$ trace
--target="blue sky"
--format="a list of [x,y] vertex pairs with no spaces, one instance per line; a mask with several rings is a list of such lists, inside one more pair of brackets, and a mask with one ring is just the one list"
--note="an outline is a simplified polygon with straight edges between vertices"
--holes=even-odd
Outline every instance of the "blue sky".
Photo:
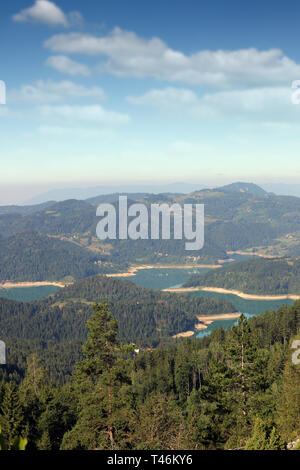
[[21,201],[41,191],[57,186],[153,182],[198,181],[215,184],[237,180],[261,182],[275,181],[300,182],[300,107],[291,103],[291,82],[300,79],[299,1],[280,2],[196,1],[121,1],[97,2],[93,0],[78,1],[17,0],[1,4],[0,27],[0,79],[5,81],[7,89],[7,105],[0,105],[1,144],[0,203]]

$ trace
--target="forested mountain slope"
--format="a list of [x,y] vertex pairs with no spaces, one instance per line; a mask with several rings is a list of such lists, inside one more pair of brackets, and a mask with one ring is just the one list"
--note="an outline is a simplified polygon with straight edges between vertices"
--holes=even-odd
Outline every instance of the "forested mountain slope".
[[[1,239],[0,240],[0,278],[2,281],[7,280],[16,282],[29,281],[57,281],[67,277],[77,279],[99,273],[104,272],[105,268],[98,264],[99,258],[96,254],[86,249],[69,242],[61,240],[34,232],[25,232]],[[106,267],[107,271],[111,271],[112,267]],[[102,261],[106,258],[102,256]]]
[[1,215],[12,214],[17,214],[25,216],[38,212],[47,208],[55,204],[55,201],[48,201],[40,204],[30,205],[22,205],[24,206],[16,205],[12,205],[0,206],[0,213]]
[[261,196],[267,195],[267,192],[259,186],[255,184],[251,183],[239,182],[235,182],[237,183],[233,183],[217,188],[216,189],[216,190],[224,192],[231,192],[244,193],[256,195]]
[[198,263],[214,263],[227,257],[226,251],[244,250],[255,247],[265,247],[276,246],[277,251],[283,250],[290,256],[297,256],[300,248],[300,198],[289,196],[278,196],[264,191],[254,185],[248,184],[237,183],[221,188],[197,191],[187,195],[177,194],[131,194],[127,205],[137,201],[145,204],[150,212],[151,203],[184,204],[205,204],[205,244],[202,250],[187,252],[185,248],[185,240],[173,240],[171,230],[171,240],[140,240],[133,242],[129,240],[113,240],[99,241],[96,236],[96,227],[99,219],[96,215],[96,206],[102,202],[113,202],[118,213],[117,195],[109,195],[101,196],[85,201],[69,200],[38,208],[35,212],[32,207],[29,211],[5,208],[0,214],[0,239],[26,231],[33,230],[45,235],[52,235],[74,241],[78,244],[93,251],[109,254],[109,261],[117,265],[129,263],[138,264],[152,263],[171,264],[191,263],[191,256]]
[[101,275],[86,278],[60,290],[52,296],[30,303],[15,302],[10,300],[0,298],[0,311],[1,339],[6,342],[16,360],[18,367],[24,366],[23,359],[26,353],[36,351],[49,360],[49,366],[54,377],[67,375],[70,371],[74,362],[80,355],[80,346],[86,337],[86,331],[85,324],[92,311],[92,305],[97,301],[107,301],[115,317],[119,323],[119,336],[121,341],[135,342],[140,345],[156,345],[162,340],[180,332],[193,329],[199,315],[214,314],[234,311],[233,305],[227,301],[166,293],[136,286],[130,282],[113,279]]
[[[143,450],[147,449],[184,450],[244,449],[249,450],[285,450],[288,444],[300,438],[300,402],[299,397],[300,367],[292,361],[293,343],[300,333],[300,301],[289,307],[283,306],[276,312],[270,312],[247,321],[243,316],[232,330],[216,329],[209,337],[174,342],[149,350],[143,347],[138,355],[133,354],[133,345],[120,345],[117,340],[117,326],[106,305],[97,305],[87,325],[90,333],[83,350],[85,358],[78,363],[71,383],[53,385],[49,380],[49,375],[64,347],[64,367],[70,366],[68,344],[54,340],[51,354],[41,356],[41,362],[36,354],[28,356],[25,376],[17,367],[18,351],[10,347],[8,352],[11,363],[1,369],[3,379],[0,383],[0,418],[3,442],[8,442],[12,431],[28,438],[28,450],[81,450],[102,449]],[[23,350],[24,357],[30,350],[27,342]]]
[[200,286],[215,287],[219,287],[231,290],[238,290],[252,294],[293,294],[300,295],[300,259],[292,258],[264,259],[258,258],[233,263],[222,268],[208,272],[203,275],[194,275],[183,285],[186,287],[195,287]]
[[0,216],[0,232],[2,236],[6,236],[30,230],[37,231],[44,234],[50,234],[55,235],[79,232],[84,232],[90,229],[95,218],[95,210],[90,204],[84,201],[70,200],[56,203],[46,208],[22,217],[20,214],[12,214]]

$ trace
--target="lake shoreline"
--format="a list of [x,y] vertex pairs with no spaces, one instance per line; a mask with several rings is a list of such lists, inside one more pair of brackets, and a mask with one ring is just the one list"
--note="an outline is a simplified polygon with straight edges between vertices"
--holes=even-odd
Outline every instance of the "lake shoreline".
[[249,252],[240,250],[235,250],[237,251],[227,251],[227,254],[230,255],[234,255],[236,254],[246,256],[254,256],[266,259],[273,259],[278,258],[278,256],[272,255],[253,252]]
[[210,324],[215,321],[222,320],[227,320],[239,318],[241,315],[241,313],[239,312],[233,312],[231,313],[226,313],[209,315],[205,315],[197,316],[197,319],[201,322]]
[[61,287],[61,288],[65,287],[70,284],[68,283],[64,283],[56,281],[50,282],[52,281],[48,281],[26,282],[19,282],[5,281],[1,283],[0,284],[0,291],[1,289],[22,288],[37,287],[46,286],[50,286]]
[[182,287],[165,289],[162,291],[168,292],[183,293],[196,292],[200,292],[200,291],[217,293],[224,294],[232,294],[247,300],[282,300],[286,299],[295,300],[300,300],[300,295],[291,294],[271,295],[249,294],[241,291],[235,290],[231,290],[223,288],[203,286],[198,287]]
[[139,270],[156,269],[207,269],[215,269],[223,267],[221,266],[223,265],[215,264],[200,264],[196,265],[145,265],[133,266],[129,268],[127,272],[122,273],[118,273],[104,274],[108,277],[128,277],[135,276],[136,274]]
[[199,331],[207,329],[209,325],[213,324],[215,322],[213,321],[226,320],[230,320],[239,318],[242,314],[238,312],[235,312],[231,313],[227,313],[211,315],[203,316],[205,315],[197,316],[199,323],[195,324],[194,329],[196,330],[194,331],[190,330],[185,332],[179,333],[175,335],[171,336],[174,338],[184,338],[193,336]]
[[[104,275],[108,277],[128,277],[135,276],[139,270],[156,269],[193,269],[197,268],[202,269],[212,269],[221,268],[223,265],[211,264],[200,264],[198,265],[139,265],[130,267],[127,272],[119,273],[101,273],[97,274],[100,276]],[[65,287],[74,283],[70,282],[52,281],[22,281],[18,282],[10,281],[4,280],[6,281],[0,281],[0,288],[8,289],[6,288],[25,287],[54,286],[61,287]]]

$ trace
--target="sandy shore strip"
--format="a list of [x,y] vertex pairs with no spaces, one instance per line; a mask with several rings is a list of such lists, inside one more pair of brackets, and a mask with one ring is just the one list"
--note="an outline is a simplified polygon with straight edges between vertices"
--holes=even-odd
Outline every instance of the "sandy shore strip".
[[136,275],[136,274],[139,270],[154,269],[199,269],[197,268],[204,269],[214,269],[223,267],[221,265],[211,264],[199,264],[197,265],[146,265],[134,266],[128,269],[128,271],[123,273],[116,273],[106,274],[107,277],[128,277]]
[[200,323],[195,325],[195,328],[197,331],[205,329],[215,321],[224,320],[230,320],[239,318],[241,316],[241,312],[235,312],[233,313],[227,313],[211,315],[203,316],[197,316],[198,319]]
[[196,331],[188,331],[180,333],[177,334],[172,336],[172,338],[183,338],[192,336],[198,331],[202,330],[207,329],[208,325],[214,322],[212,321],[208,321],[206,322],[202,322],[197,324],[196,323],[194,327]]
[[180,333],[179,333],[175,335],[172,336],[172,338],[184,338],[189,337],[194,335],[196,333],[193,331],[188,331]]
[[68,285],[69,285],[69,283],[55,282],[48,281],[32,282],[16,282],[7,281],[0,283],[0,289],[21,288],[35,287],[46,286],[55,286],[63,288],[64,287]]
[[206,324],[210,324],[214,322],[214,321],[223,320],[227,320],[239,318],[241,315],[241,313],[239,312],[235,312],[231,313],[227,313],[210,315],[204,316],[206,315],[201,316],[197,316],[198,320]]
[[232,255],[236,254],[250,256],[255,256],[267,259],[273,259],[278,258],[278,256],[265,254],[254,252],[250,252],[238,250],[236,251],[227,251],[227,252],[228,255]]
[[214,287],[198,286],[200,287],[182,287],[176,288],[164,289],[164,291],[169,292],[174,292],[183,293],[203,291],[225,294],[232,294],[247,300],[285,300],[283,299],[300,300],[300,295],[289,294],[275,295],[266,295],[248,294],[241,291],[235,290],[230,290],[222,288]]
[[192,336],[198,331],[204,330],[207,329],[210,324],[217,320],[227,320],[239,318],[241,315],[241,313],[236,312],[232,313],[228,313],[211,315],[203,316],[196,316],[199,321],[194,327],[196,331],[188,331],[176,334],[171,337],[175,338],[183,338]]

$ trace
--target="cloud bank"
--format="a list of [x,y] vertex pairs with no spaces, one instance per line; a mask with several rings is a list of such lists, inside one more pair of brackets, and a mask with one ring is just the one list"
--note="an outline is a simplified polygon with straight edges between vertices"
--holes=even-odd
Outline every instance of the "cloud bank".
[[199,96],[192,90],[172,87],[168,87],[160,89],[152,89],[139,96],[127,96],[126,101],[133,105],[151,107],[167,113],[176,113],[180,118],[184,115],[194,118],[210,119],[211,118],[247,120],[249,121],[254,120],[258,122],[267,121],[267,122],[284,120],[287,122],[299,122],[299,107],[292,105],[291,100],[291,91],[289,87],[274,87],[256,88],[244,90],[229,90],[210,93]]
[[66,14],[54,3],[48,0],[36,0],[34,4],[30,8],[23,9],[19,12],[13,15],[12,19],[16,22],[32,22],[46,24],[50,26],[62,26],[67,27],[74,26],[80,24],[83,20],[82,15],[78,11],[74,11]]
[[38,104],[62,102],[70,100],[90,99],[99,101],[106,98],[105,92],[99,86],[88,87],[74,83],[74,82],[66,80],[58,82],[55,82],[51,80],[43,81],[45,80],[39,80],[31,84],[27,84],[20,87],[21,89],[9,90],[8,95],[10,103],[27,104]]
[[188,55],[172,49],[163,41],[156,37],[149,39],[141,38],[133,32],[122,30],[116,26],[109,34],[102,36],[78,33],[59,34],[53,36],[44,43],[45,47],[52,51],[67,54],[82,54],[90,56],[99,56],[104,58],[98,66],[98,70],[118,76],[125,76],[139,78],[151,77],[160,80],[183,84],[222,89],[241,87],[245,88],[267,86],[279,86],[290,82],[300,75],[300,65],[295,62],[278,49],[272,49],[261,51],[253,48],[230,51],[224,50],[204,50]]
[[60,55],[58,56],[53,56],[49,57],[46,61],[46,65],[60,72],[73,76],[79,75],[84,76],[90,76],[90,71],[88,66],[79,63],[73,60],[66,56]]
[[62,120],[62,122],[79,123],[92,123],[110,126],[111,125],[117,125],[128,124],[130,121],[130,117],[126,114],[121,113],[104,109],[101,105],[85,105],[81,106],[75,105],[62,105],[60,106],[40,106],[39,111],[41,116],[48,119]]

